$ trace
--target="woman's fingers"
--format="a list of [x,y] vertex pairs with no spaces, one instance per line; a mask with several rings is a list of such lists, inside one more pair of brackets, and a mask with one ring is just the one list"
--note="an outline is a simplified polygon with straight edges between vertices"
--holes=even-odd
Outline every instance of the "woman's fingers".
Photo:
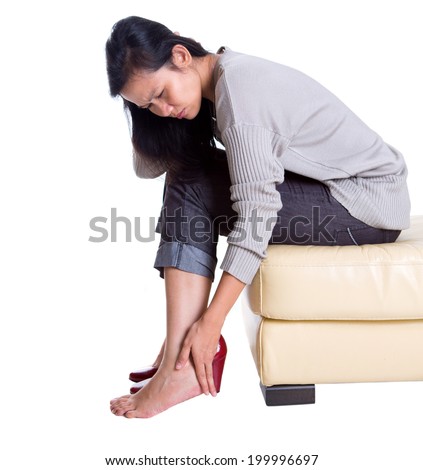
[[196,373],[197,379],[198,380],[203,393],[207,395],[210,393],[207,379],[205,363],[202,361],[197,361],[194,357],[194,365]]
[[182,369],[186,364],[189,358],[191,350],[191,344],[189,343],[184,343],[184,344],[180,352],[176,362],[176,369]]
[[217,394],[214,382],[213,374],[213,370],[212,359],[204,359],[204,357],[197,358],[193,354],[193,360],[197,378],[200,384],[202,390],[204,394],[209,395],[216,396]]
[[213,377],[213,359],[217,349],[214,337],[216,336],[213,332],[201,327],[201,320],[194,323],[187,334],[175,364],[175,368],[179,370],[185,367],[191,356],[197,379],[203,393],[209,395],[216,396],[217,393]]
[[213,397],[217,396],[217,392],[216,389],[214,382],[213,373],[213,367],[212,362],[209,363],[205,365],[207,384],[208,382],[208,388],[210,392],[210,393]]

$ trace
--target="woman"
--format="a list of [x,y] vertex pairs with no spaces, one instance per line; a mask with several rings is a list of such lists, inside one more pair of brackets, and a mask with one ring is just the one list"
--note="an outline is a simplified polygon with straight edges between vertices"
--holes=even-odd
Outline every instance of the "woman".
[[[111,412],[129,417],[151,417],[176,404],[203,393],[216,396],[222,368],[213,363],[225,318],[245,286],[251,282],[270,243],[338,245],[393,242],[408,224],[410,207],[406,182],[407,170],[402,154],[386,144],[329,91],[304,74],[282,65],[222,48],[216,54],[208,53],[198,42],[180,36],[159,23],[136,17],[129,17],[116,23],[106,45],[107,67],[111,96],[121,96],[130,117],[136,174],[144,179],[166,174],[165,196],[158,228],[161,240],[155,264],[165,281],[167,308],[167,338],[153,368],[136,377],[153,377],[135,393],[111,401]],[[227,235],[228,246],[221,267],[223,272],[213,299],[208,301],[216,263],[216,246],[219,235]],[[225,151],[215,148],[214,137],[224,145]]]

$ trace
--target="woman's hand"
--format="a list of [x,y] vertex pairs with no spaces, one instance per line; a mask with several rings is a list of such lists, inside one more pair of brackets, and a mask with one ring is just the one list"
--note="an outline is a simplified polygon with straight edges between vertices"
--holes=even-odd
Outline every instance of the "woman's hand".
[[216,353],[221,331],[221,325],[208,319],[207,315],[203,315],[200,319],[193,324],[186,335],[182,348],[176,363],[176,369],[182,369],[189,359],[190,353],[193,359],[196,375],[204,394],[209,395],[216,396],[217,394],[213,378],[213,368],[212,363]]
[[245,286],[245,284],[227,272],[223,273],[213,299],[202,317],[191,326],[186,336],[180,353],[176,362],[176,369],[180,369],[185,366],[191,353],[193,359],[196,375],[201,387],[203,393],[216,396],[217,392],[214,384],[212,362],[216,353],[221,330],[223,326],[226,316],[232,307]]

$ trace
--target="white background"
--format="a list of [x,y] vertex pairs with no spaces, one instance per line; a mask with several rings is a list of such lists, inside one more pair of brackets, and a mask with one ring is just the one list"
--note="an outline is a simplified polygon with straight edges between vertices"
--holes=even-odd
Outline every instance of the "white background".
[[1,467],[7,469],[106,469],[104,457],[185,456],[237,457],[244,460],[251,454],[320,454],[315,469],[422,469],[421,436],[423,383],[318,385],[315,406],[266,408],[258,386],[258,378],[246,340],[239,304],[233,310],[224,328],[229,350],[221,392],[216,399],[203,396],[180,405],[150,420],[128,420],[111,415],[108,408],[109,399],[128,392],[127,372],[152,362],[164,336],[164,307],[163,284],[152,267],[157,243],[125,242],[123,227],[117,242],[89,243],[89,220],[96,216],[110,217],[111,207],[130,219],[156,217],[160,208],[163,181],[141,181],[133,175],[129,135],[120,102],[109,98],[103,46],[113,24],[121,18],[134,14],[159,21],[171,28],[200,41],[210,52],[225,44],[235,50],[269,58],[303,70],[333,91],[382,137],[405,154],[410,173],[409,182],[413,214],[423,213],[422,156],[422,15],[419,1],[327,0],[265,1],[175,1],[29,2],[2,2],[0,35],[1,61],[1,315]]

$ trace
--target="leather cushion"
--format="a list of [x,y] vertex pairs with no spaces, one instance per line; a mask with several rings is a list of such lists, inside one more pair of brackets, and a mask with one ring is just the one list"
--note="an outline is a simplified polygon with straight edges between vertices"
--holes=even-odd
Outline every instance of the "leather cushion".
[[[283,384],[311,384],[356,382],[423,381],[423,320],[390,321],[369,322],[365,321],[275,321],[252,315],[248,310],[244,310],[250,342],[258,372],[262,383],[268,386]],[[256,323],[251,322],[253,318],[257,319]]]
[[411,227],[403,232],[395,243],[355,246],[303,246],[273,245],[268,247],[267,257],[262,263],[252,283],[246,290],[250,308],[253,312],[267,318],[286,320],[390,320],[423,319],[423,216],[412,217]]

